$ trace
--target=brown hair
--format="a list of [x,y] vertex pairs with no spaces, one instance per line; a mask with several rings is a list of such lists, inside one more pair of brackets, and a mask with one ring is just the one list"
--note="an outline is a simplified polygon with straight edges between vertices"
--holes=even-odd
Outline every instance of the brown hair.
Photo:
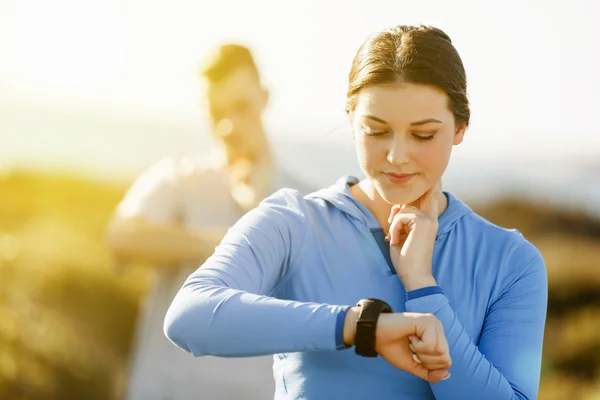
[[253,56],[249,48],[238,44],[223,44],[213,51],[201,69],[200,74],[211,83],[216,83],[227,77],[236,70],[243,67],[249,67],[256,75],[259,80],[259,72]]
[[466,89],[466,75],[462,61],[451,40],[442,30],[433,27],[421,26],[407,26],[401,25],[380,32],[367,39],[359,49],[353,61],[349,77],[346,110],[348,112],[355,110],[358,93],[365,87],[377,85],[389,85],[397,83],[413,83],[431,85],[443,90],[449,97],[449,108],[455,116],[456,123],[469,124],[470,112]]

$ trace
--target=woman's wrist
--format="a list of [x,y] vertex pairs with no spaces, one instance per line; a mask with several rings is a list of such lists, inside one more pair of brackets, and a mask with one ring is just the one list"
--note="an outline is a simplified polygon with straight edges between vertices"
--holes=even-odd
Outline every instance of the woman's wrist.
[[407,293],[411,291],[417,290],[426,287],[437,286],[437,283],[435,279],[432,275],[425,275],[421,276],[408,276],[400,278],[403,285]]
[[344,321],[343,336],[344,344],[348,346],[353,346],[355,341],[356,327],[360,311],[359,307],[354,306],[349,309],[346,313]]
[[412,334],[416,334],[416,327],[414,318],[415,314],[403,312],[394,312],[396,313],[381,314],[378,320],[376,331],[376,348],[399,338],[407,337]]
[[[410,335],[414,329],[414,324],[412,319],[407,317],[411,313],[396,313],[383,313],[379,315],[376,330],[376,343],[381,339],[385,340],[390,334],[394,336],[401,335]],[[351,346],[355,345],[355,339],[357,323],[360,312],[360,308],[355,306],[356,307],[349,308],[345,316],[343,334],[345,346]]]

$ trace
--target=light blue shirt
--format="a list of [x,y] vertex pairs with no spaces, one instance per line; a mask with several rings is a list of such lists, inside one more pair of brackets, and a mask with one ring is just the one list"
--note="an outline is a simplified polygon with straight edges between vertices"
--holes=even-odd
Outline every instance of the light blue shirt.
[[[535,399],[538,391],[547,300],[547,278],[543,257],[517,230],[506,230],[488,222],[448,192],[448,207],[440,217],[433,257],[433,274],[440,288],[406,293],[391,264],[382,229],[373,215],[350,195],[350,186],[358,180],[347,176],[330,187],[304,197],[296,191],[288,189],[278,191],[237,222],[204,265],[189,277],[175,298],[166,315],[164,332],[173,343],[196,356],[245,357],[274,354],[275,399],[484,399],[488,400]],[[381,358],[363,358],[344,348],[341,333],[345,311],[359,300],[369,296],[389,302],[396,312],[409,311],[435,314],[443,324],[453,362],[450,379],[432,384],[394,367]]]

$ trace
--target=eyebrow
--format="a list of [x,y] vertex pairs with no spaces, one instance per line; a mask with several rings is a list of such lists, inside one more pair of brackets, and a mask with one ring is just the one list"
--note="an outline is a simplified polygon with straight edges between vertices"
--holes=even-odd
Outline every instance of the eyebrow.
[[[424,125],[430,123],[441,123],[443,122],[434,118],[428,118],[418,121],[416,121],[409,124],[412,126],[417,126]],[[389,124],[384,120],[380,118],[371,115],[367,115],[363,117],[383,124]]]
[[413,122],[409,125],[414,126],[424,125],[430,123],[441,123],[443,122],[434,118],[429,118],[427,119],[422,120],[414,122]]

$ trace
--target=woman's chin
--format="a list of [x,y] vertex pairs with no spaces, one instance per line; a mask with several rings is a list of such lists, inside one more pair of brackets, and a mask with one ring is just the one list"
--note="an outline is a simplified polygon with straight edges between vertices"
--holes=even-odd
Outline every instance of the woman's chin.
[[392,205],[403,204],[411,204],[417,201],[421,196],[419,195],[415,195],[414,191],[402,189],[378,189],[380,195],[383,200]]
[[374,183],[380,197],[388,203],[393,205],[402,204],[415,204],[431,187],[428,181],[424,180],[419,176],[415,176],[410,181],[403,184],[395,184],[386,179],[376,180]]

